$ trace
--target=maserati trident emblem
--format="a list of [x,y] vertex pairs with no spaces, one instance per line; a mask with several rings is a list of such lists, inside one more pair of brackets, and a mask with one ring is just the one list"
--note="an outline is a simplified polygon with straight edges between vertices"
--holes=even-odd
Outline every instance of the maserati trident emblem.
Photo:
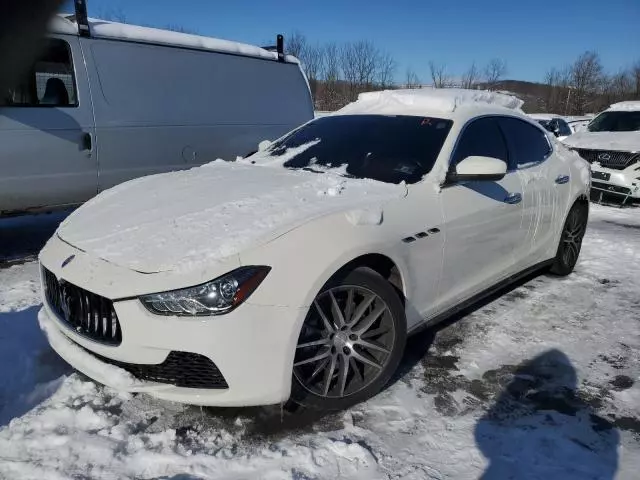
[[598,155],[598,160],[602,161],[606,161],[610,160],[611,156],[607,153],[603,153]]
[[66,267],[75,257],[75,255],[71,255],[62,262],[61,267],[62,268]]

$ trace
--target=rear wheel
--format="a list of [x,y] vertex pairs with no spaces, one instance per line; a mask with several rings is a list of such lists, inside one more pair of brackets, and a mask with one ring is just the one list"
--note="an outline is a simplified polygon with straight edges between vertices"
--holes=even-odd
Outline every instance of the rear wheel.
[[392,285],[375,272],[367,269],[358,269],[346,275],[343,279],[328,283],[316,297],[306,317],[299,337],[294,361],[292,385],[292,399],[296,402],[309,407],[327,410],[342,409],[373,396],[384,387],[398,367],[406,342],[406,324],[403,305]]
[[582,203],[575,203],[571,209],[568,215],[564,225],[557,253],[551,272],[557,275],[564,276],[568,275],[573,271],[578,260],[584,235],[586,231],[588,216],[588,206]]

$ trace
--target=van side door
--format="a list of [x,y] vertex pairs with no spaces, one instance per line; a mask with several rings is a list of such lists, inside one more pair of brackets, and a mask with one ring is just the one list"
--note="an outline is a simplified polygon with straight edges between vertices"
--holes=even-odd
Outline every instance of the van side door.
[[41,54],[21,83],[11,91],[0,92],[0,213],[14,213],[83,203],[97,193],[97,160],[93,152],[94,122],[88,80],[78,37],[70,35],[53,35],[44,40],[45,44]]

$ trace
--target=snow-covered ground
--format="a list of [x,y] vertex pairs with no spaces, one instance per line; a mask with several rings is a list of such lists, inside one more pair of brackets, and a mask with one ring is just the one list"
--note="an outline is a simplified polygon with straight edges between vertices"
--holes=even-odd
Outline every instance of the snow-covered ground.
[[302,411],[293,416],[277,407],[246,409],[200,409],[111,391],[74,372],[52,353],[37,325],[39,302],[36,264],[32,256],[56,226],[56,217],[0,221],[0,479],[134,478],[197,479],[445,479],[507,479],[636,479],[640,466],[640,210],[594,206],[580,264],[573,275],[565,279],[538,275],[453,320],[442,328],[413,337],[396,380],[373,400],[344,412],[320,417]]

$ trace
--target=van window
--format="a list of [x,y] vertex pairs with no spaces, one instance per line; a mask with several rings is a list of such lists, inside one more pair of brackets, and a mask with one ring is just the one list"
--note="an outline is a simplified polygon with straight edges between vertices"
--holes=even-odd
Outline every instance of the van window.
[[19,85],[13,89],[0,93],[0,106],[25,107],[70,107],[77,106],[77,99],[74,74],[70,48],[67,42],[59,39],[47,39],[42,53]]

